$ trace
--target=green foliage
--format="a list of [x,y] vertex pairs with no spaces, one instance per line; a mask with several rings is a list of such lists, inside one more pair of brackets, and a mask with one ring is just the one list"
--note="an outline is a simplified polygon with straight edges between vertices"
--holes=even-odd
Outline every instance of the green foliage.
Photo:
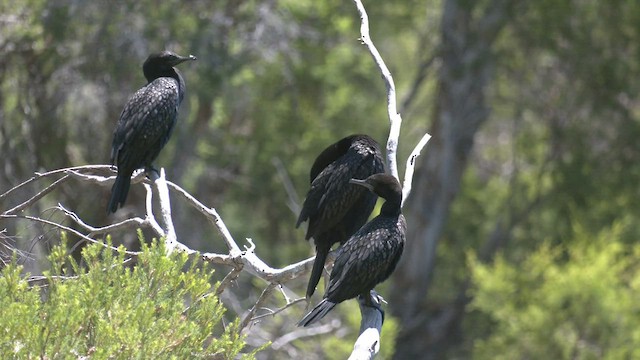
[[[244,346],[244,340],[237,332],[235,323],[223,327],[221,322],[225,309],[213,293],[210,281],[213,271],[199,261],[190,261],[186,254],[165,255],[165,249],[155,241],[150,245],[144,245],[135,265],[131,266],[125,257],[124,248],[120,247],[118,253],[96,244],[84,248],[81,262],[76,262],[67,252],[65,243],[54,248],[49,257],[50,269],[45,272],[44,287],[30,286],[28,279],[21,275],[21,267],[14,262],[3,269],[0,278],[0,307],[4,310],[0,321],[0,358],[63,358],[89,356],[93,359],[168,359],[209,358],[215,354],[224,358],[236,358]],[[249,359],[254,357],[252,353],[242,357]]]
[[522,262],[512,263],[500,255],[491,266],[483,264],[471,256],[470,261],[473,272],[474,296],[472,308],[486,315],[493,325],[489,336],[474,343],[474,358],[481,359],[623,359],[638,358],[640,354],[637,344],[640,340],[640,304],[637,300],[640,293],[640,244],[625,244],[621,239],[626,231],[626,222],[619,222],[595,235],[581,226],[575,228],[573,241],[554,246],[548,245],[542,246]]

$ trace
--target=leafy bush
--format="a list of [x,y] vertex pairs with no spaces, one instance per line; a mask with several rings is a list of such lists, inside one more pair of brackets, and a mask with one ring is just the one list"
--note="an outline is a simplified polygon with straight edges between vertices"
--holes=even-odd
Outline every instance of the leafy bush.
[[[163,246],[155,242],[143,248],[134,265],[127,261],[122,247],[116,252],[96,244],[87,246],[82,253],[82,260],[79,264],[67,252],[64,242],[53,249],[49,258],[51,269],[45,273],[40,286],[32,286],[15,261],[3,269],[0,275],[0,358],[51,358],[134,359],[236,358],[244,346],[244,339],[237,333],[235,323],[224,327],[221,322],[225,309],[213,293],[210,281],[213,271],[199,261],[190,261],[186,254],[166,255]],[[242,357],[249,359],[255,357],[252,352]]]
[[575,232],[575,238],[565,244],[552,247],[546,245],[518,264],[510,263],[503,257],[498,257],[492,265],[485,265],[472,258],[473,279],[475,284],[473,307],[488,316],[493,322],[494,331],[485,339],[476,341],[474,348],[474,358],[481,359],[621,359],[640,358],[640,327],[640,301],[640,245],[623,242],[625,227],[619,223],[596,235],[579,228]]

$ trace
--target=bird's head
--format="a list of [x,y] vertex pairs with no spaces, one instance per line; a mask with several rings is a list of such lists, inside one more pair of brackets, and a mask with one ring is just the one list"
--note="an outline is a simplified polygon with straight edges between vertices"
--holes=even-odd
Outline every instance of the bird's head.
[[162,67],[172,67],[186,61],[190,61],[197,60],[196,56],[191,55],[187,56],[181,56],[171,51],[163,50],[163,51],[151,54],[144,63],[147,64],[151,64],[155,66]]
[[394,176],[382,173],[370,175],[367,179],[362,180],[356,179],[351,179],[350,183],[365,187],[382,198],[389,200],[396,198],[401,198],[402,194],[402,189],[398,181]]
[[143,72],[146,79],[150,82],[157,78],[165,76],[175,76],[176,71],[173,67],[183,62],[188,61],[196,60],[196,57],[192,55],[186,56],[182,56],[170,51],[165,50],[160,52],[151,54],[146,60],[143,65]]

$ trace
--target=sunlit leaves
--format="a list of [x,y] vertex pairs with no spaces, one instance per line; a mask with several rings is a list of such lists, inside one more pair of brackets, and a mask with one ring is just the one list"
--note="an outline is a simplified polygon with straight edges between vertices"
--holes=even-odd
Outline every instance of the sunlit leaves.
[[154,242],[150,246],[144,245],[136,263],[126,259],[123,251],[116,254],[98,244],[84,247],[81,263],[66,254],[65,245],[55,247],[50,255],[51,271],[46,272],[41,287],[31,287],[21,273],[21,267],[14,263],[4,268],[0,276],[0,305],[4,312],[0,320],[0,358],[58,357],[62,354],[100,358],[190,358],[224,354],[224,358],[233,358],[245,347],[233,324],[224,328],[220,325],[225,308],[212,293],[210,282],[212,271],[207,266],[182,254],[167,257],[163,247]]

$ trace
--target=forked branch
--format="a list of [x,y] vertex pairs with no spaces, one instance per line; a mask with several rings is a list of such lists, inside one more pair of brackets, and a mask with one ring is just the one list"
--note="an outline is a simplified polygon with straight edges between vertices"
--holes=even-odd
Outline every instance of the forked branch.
[[[390,128],[386,148],[388,171],[400,182],[397,160],[397,154],[402,118],[398,112],[397,107],[395,83],[391,74],[383,59],[369,35],[369,22],[366,10],[361,0],[354,0],[357,9],[361,19],[360,34],[360,39],[369,51],[384,80],[387,92],[387,111],[390,124]],[[382,319],[377,311],[370,311],[361,304],[361,312],[362,316],[360,334],[349,360],[372,359],[377,355],[380,347],[379,338],[382,325]],[[429,134],[425,134],[415,147],[407,160],[403,185],[403,204],[411,192],[413,175],[416,159],[431,137]]]

